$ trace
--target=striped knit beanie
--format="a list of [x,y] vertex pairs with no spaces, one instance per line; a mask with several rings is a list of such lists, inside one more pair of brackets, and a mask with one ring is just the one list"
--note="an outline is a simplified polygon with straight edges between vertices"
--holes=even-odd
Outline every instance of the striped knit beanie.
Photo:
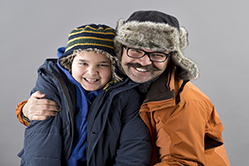
[[113,80],[120,80],[120,78],[116,75],[115,70],[115,64],[117,60],[116,55],[114,49],[114,38],[116,34],[114,29],[106,25],[98,24],[88,24],[76,28],[69,33],[68,39],[67,46],[64,53],[60,58],[61,59],[73,54],[74,50],[78,50],[78,49],[100,53],[101,53],[107,56],[111,61],[112,72],[112,76]]
[[73,53],[73,50],[79,49],[86,50],[91,49],[95,49],[95,48],[103,51],[113,56],[115,56],[114,49],[114,44],[113,40],[115,36],[115,30],[112,28],[108,26],[104,25],[103,25],[90,24],[75,28],[69,35],[67,45],[65,52],[62,56],[63,57],[67,56]]

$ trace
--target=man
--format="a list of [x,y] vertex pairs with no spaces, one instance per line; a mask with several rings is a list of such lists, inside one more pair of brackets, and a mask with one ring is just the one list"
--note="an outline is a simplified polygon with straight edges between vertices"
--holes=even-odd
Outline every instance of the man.
[[[213,105],[205,94],[189,81],[198,77],[198,69],[195,63],[189,59],[183,56],[182,51],[188,44],[188,34],[185,28],[180,27],[178,20],[174,17],[158,11],[137,11],[130,16],[127,20],[120,19],[117,26],[117,36],[115,37],[116,45],[116,53],[119,58],[119,68],[123,74],[127,76],[132,80],[139,83],[138,89],[145,98],[140,110],[140,116],[146,124],[150,132],[154,149],[151,160],[151,165],[205,165],[209,166],[222,165],[230,165],[223,145],[222,136],[223,126]],[[36,119],[41,120],[54,115],[54,111],[58,111],[54,102],[45,100],[36,100],[43,97],[39,93],[30,98],[23,109],[23,114],[31,119]],[[21,117],[21,109],[25,102],[20,104],[17,110],[18,117]]]

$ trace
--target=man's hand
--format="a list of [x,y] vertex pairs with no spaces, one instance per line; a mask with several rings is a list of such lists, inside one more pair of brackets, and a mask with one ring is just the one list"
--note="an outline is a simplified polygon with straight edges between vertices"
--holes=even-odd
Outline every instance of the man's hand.
[[33,93],[28,100],[28,101],[24,106],[22,110],[24,116],[28,118],[30,120],[44,120],[50,117],[51,116],[56,116],[57,112],[61,110],[60,109],[57,103],[54,101],[46,99],[41,99],[45,97],[45,94],[43,94],[39,91],[38,91],[34,93]]

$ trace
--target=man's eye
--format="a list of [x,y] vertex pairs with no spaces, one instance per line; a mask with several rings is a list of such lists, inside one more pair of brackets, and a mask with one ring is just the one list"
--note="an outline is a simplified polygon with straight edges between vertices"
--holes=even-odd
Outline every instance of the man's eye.
[[131,49],[132,52],[141,53],[142,53],[144,52],[138,49]]
[[109,67],[109,65],[107,64],[99,64],[100,67]]
[[166,56],[167,55],[154,53],[149,56],[151,56],[157,58],[162,58]]

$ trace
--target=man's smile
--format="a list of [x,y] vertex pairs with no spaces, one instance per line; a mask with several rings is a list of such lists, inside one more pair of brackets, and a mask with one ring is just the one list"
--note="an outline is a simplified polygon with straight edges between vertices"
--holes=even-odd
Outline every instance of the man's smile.
[[159,69],[153,65],[142,66],[141,64],[137,63],[127,63],[126,65],[129,67],[131,67],[140,72],[147,72],[158,71]]
[[144,68],[135,68],[134,66],[135,69],[141,72],[145,72],[148,71]]

